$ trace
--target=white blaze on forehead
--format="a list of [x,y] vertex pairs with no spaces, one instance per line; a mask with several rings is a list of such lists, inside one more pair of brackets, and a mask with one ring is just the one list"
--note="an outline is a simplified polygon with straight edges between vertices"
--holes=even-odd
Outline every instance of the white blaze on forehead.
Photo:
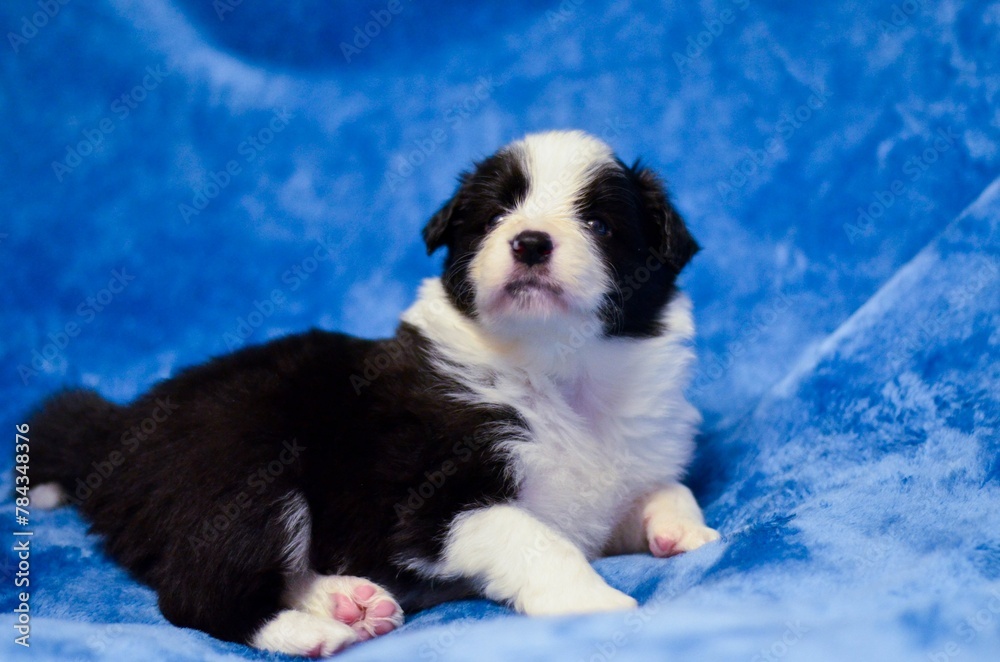
[[[528,181],[528,197],[501,218],[500,223],[488,234],[469,264],[469,278],[474,288],[476,305],[482,323],[499,331],[521,335],[527,333],[520,323],[529,322],[537,333],[539,321],[553,328],[580,323],[581,317],[592,318],[598,313],[610,284],[610,275],[594,238],[578,217],[577,203],[602,169],[616,164],[612,150],[604,142],[578,131],[555,131],[529,135],[505,148],[504,153],[518,160]],[[541,295],[514,296],[506,289],[512,280],[524,276],[524,269],[518,265],[511,251],[511,243],[523,231],[544,232],[552,239],[553,251],[545,266],[536,272],[558,290],[559,301],[546,299]]]
[[529,183],[528,196],[517,209],[529,219],[551,215],[569,217],[575,214],[574,204],[600,168],[615,163],[614,153],[606,143],[581,131],[551,131],[527,136],[513,145],[518,148],[522,156]]

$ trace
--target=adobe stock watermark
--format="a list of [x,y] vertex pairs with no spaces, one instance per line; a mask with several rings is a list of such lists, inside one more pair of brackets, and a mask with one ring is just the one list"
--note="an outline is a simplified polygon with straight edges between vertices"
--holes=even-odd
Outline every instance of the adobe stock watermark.
[[17,370],[23,384],[27,385],[32,377],[55,368],[55,362],[62,357],[64,351],[73,339],[78,337],[86,326],[92,323],[100,313],[107,309],[120,294],[135,280],[135,276],[129,273],[126,267],[112,270],[106,286],[90,294],[81,301],[75,309],[76,317],[61,328],[47,335],[48,342],[32,350],[30,362],[19,364]]
[[827,105],[828,100],[833,94],[827,90],[812,89],[808,98],[790,113],[784,112],[774,126],[773,135],[765,141],[761,149],[747,149],[746,155],[730,168],[730,172],[724,181],[717,181],[716,186],[717,192],[725,199],[732,199],[738,190],[742,189],[784,145],[799,129]]
[[876,544],[875,542],[868,542],[863,548],[859,546],[853,549],[851,558],[856,564],[855,570],[861,570],[876,566],[882,566],[889,558],[889,553],[885,545]]
[[785,623],[785,629],[781,636],[767,647],[762,649],[750,658],[750,662],[773,662],[786,656],[789,652],[812,628],[805,626],[799,621],[794,622],[789,621]]
[[853,244],[861,237],[867,237],[875,234],[875,225],[907,190],[909,184],[917,182],[942,155],[953,148],[958,137],[950,126],[937,130],[930,144],[918,154],[907,158],[902,167],[902,177],[894,179],[887,188],[875,191],[871,197],[875,199],[867,205],[858,206],[856,223],[844,223],[843,228],[849,240]]
[[29,15],[25,14],[21,19],[18,32],[8,31],[7,36],[8,41],[14,53],[18,54],[21,48],[26,45],[39,34],[40,30],[44,29],[59,13],[63,6],[67,5],[72,0],[37,0],[36,4],[40,10]]
[[422,137],[412,140],[413,148],[407,147],[407,151],[396,158],[396,164],[383,175],[383,183],[393,192],[419,168],[447,142],[453,132],[467,120],[483,108],[486,103],[490,100],[497,89],[505,85],[510,79],[510,74],[497,77],[491,75],[478,77],[470,92],[444,112],[442,120],[446,126],[439,126]]
[[745,323],[741,325],[739,334],[727,343],[722,354],[714,354],[703,364],[704,368],[698,371],[698,376],[688,389],[689,397],[700,393],[711,384],[722,378],[735,363],[737,358],[744,354],[760,339],[764,332],[778,320],[793,306],[794,299],[780,291],[774,299],[755,308]]
[[927,657],[930,662],[948,662],[962,653],[961,643],[970,644],[985,630],[996,631],[998,618],[1000,614],[1000,589],[993,588],[985,604],[973,614],[967,617],[955,626],[955,633],[959,639],[952,639],[947,642],[938,650],[930,652]]
[[471,628],[470,618],[465,620],[453,621],[439,624],[434,628],[431,640],[421,644],[418,654],[420,659],[432,662],[441,658],[442,655],[455,645],[460,638]]
[[227,14],[231,13],[244,2],[242,0],[213,0],[213,8],[216,13],[217,17],[220,22],[224,22],[226,18]]
[[316,272],[323,263],[331,260],[351,242],[357,233],[355,232],[335,244],[329,236],[314,240],[316,244],[308,255],[282,272],[280,277],[283,287],[272,288],[268,295],[259,300],[253,299],[251,310],[245,314],[237,317],[235,327],[223,333],[222,338],[228,350],[232,351],[243,345],[265,321],[286,303],[288,294],[295,292]]
[[687,37],[684,53],[677,51],[672,52],[673,60],[679,72],[683,73],[691,68],[692,63],[703,55],[724,32],[728,26],[734,23],[741,12],[745,12],[750,4],[750,0],[731,0],[731,4],[737,9],[727,8],[722,10],[716,17],[703,21],[704,29]]
[[554,528],[539,535],[534,544],[522,550],[526,560],[532,560],[547,549],[554,539],[553,534],[560,536],[562,531],[570,531],[576,528],[581,518],[591,511],[593,503],[605,501],[609,495],[618,493],[625,477],[629,475],[640,460],[636,455],[626,450],[621,450],[619,455],[605,463],[601,472],[574,487],[574,493],[578,498],[566,507],[553,522]]
[[353,58],[360,54],[376,39],[382,34],[383,30],[387,28],[412,0],[389,0],[383,8],[368,12],[373,19],[361,25],[355,25],[351,42],[341,41],[339,45],[341,52],[348,64]]
[[228,530],[254,503],[254,498],[263,496],[280,476],[299,460],[306,447],[300,445],[296,439],[283,441],[275,459],[256,467],[246,478],[244,489],[222,502],[217,503],[213,509],[203,517],[195,532],[188,536],[188,541],[193,550],[197,551],[218,541],[224,532]]
[[406,497],[394,504],[394,513],[400,521],[405,522],[411,518],[445,485],[449,478],[457,474],[461,467],[473,459],[478,451],[497,439],[498,432],[494,426],[482,425],[452,445],[450,457],[442,461],[439,466],[423,473],[423,480],[408,489]]
[[[558,200],[575,186],[574,177],[574,167],[565,167],[557,179],[551,180],[543,187],[533,192],[523,208],[526,214],[532,215],[543,211],[554,200]],[[627,128],[620,116],[605,120],[597,137],[603,142],[610,143]],[[600,147],[594,146],[589,146],[575,152],[569,165],[585,165],[592,161],[599,153]]]
[[237,145],[236,154],[242,157],[242,161],[236,158],[229,159],[221,170],[210,173],[207,179],[200,187],[196,188],[189,204],[183,202],[178,204],[178,210],[185,223],[190,223],[192,217],[197,217],[232,183],[233,179],[243,172],[243,163],[252,163],[275,140],[276,136],[285,130],[293,116],[285,107],[274,111],[266,125],[247,137]]
[[[623,285],[619,289],[622,303],[626,303],[651,280],[656,272],[670,263],[670,256],[657,247],[651,247],[645,260],[630,274],[622,276]],[[566,361],[569,357],[583,349],[591,341],[604,331],[604,325],[603,321],[587,319],[581,322],[573,327],[568,334],[553,347],[554,354],[561,361]]]
[[102,457],[91,462],[90,467],[91,471],[82,477],[77,477],[74,491],[66,494],[67,502],[79,507],[86,501],[116,472],[159,427],[181,407],[168,396],[164,398],[156,398],[147,416],[134,423],[120,435],[119,448],[113,449]]
[[923,8],[924,0],[905,0],[901,3],[892,5],[892,10],[888,19],[879,19],[878,26],[884,34],[896,31],[906,26],[917,12]]
[[966,305],[996,279],[1000,266],[992,259],[982,257],[967,266],[965,279],[961,285],[952,290],[948,299],[948,306],[931,317],[920,322],[916,328],[917,332],[916,336],[906,336],[899,340],[886,352],[885,362],[892,372],[898,374],[904,364],[924,347],[931,346],[938,342],[942,333],[952,324],[952,318],[956,312],[964,309]]
[[594,645],[593,652],[585,658],[580,658],[580,662],[612,662],[626,645],[647,626],[666,604],[671,603],[678,595],[677,588],[672,588],[667,593],[657,595],[637,610],[631,611],[626,614],[623,625],[615,630],[608,638]]
[[545,17],[550,27],[558,27],[576,17],[576,11],[584,2],[584,0],[562,0],[555,9],[546,10]]
[[96,653],[107,653],[115,640],[120,638],[125,632],[124,628],[121,624],[113,623],[104,626],[97,631],[88,635],[86,639],[86,647]]
[[125,120],[172,72],[163,65],[146,66],[140,82],[113,100],[109,107],[112,114],[104,117],[93,125],[81,129],[82,140],[65,146],[65,156],[60,160],[52,160],[51,167],[58,182],[62,183],[65,177],[70,174],[105,141],[106,137],[115,131],[118,122]]
[[356,394],[360,395],[363,389],[369,386],[399,359],[403,357],[412,347],[412,340],[408,334],[401,334],[380,344],[378,351],[365,358],[361,374],[354,373],[350,377],[350,383]]

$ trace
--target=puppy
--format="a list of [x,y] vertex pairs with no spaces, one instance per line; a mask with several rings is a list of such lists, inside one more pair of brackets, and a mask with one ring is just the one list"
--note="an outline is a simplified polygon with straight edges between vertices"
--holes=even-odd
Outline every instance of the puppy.
[[589,563],[601,554],[648,552],[663,558],[716,540],[690,491],[679,482],[691,458],[699,415],[682,394],[693,357],[691,302],[675,288],[675,278],[699,248],[651,170],[624,165],[604,143],[579,131],[528,135],[478,164],[422,231],[429,253],[446,248],[443,276],[425,281],[392,339],[373,341],[316,330],[248,348],[180,372],[125,407],[110,403],[92,391],[67,391],[45,402],[31,419],[35,505],[77,504],[110,554],[158,592],[160,610],[172,623],[266,650],[319,657],[398,627],[406,611],[469,596],[486,596],[527,614],[552,615],[635,608],[636,600],[606,584]]

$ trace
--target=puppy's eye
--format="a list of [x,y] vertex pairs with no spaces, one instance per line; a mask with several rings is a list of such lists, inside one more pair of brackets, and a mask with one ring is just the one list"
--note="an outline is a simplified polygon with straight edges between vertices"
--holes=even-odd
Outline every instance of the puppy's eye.
[[490,219],[487,223],[487,228],[492,228],[499,224],[503,220],[504,216],[503,214],[498,214]]
[[606,223],[598,219],[591,219],[587,221],[587,226],[596,234],[600,236],[609,236],[611,232]]

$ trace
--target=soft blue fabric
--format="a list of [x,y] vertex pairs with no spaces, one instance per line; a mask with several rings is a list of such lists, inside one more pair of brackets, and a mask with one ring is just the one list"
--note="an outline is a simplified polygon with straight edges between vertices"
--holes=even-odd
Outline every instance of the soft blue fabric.
[[436,272],[417,235],[422,224],[450,193],[458,170],[529,130],[576,127],[604,136],[626,160],[640,156],[670,179],[678,206],[704,247],[682,279],[696,306],[700,366],[689,393],[707,416],[691,483],[724,540],[673,560],[637,555],[600,560],[598,571],[644,604],[638,613],[550,619],[520,617],[486,600],[449,604],[412,616],[400,631],[346,651],[343,660],[1000,660],[1000,179],[1000,4],[984,2],[779,3],[752,0],[457,3],[301,0],[17,0],[0,3],[0,187],[4,212],[0,218],[0,419],[2,423],[0,659],[216,660],[275,657],[168,625],[156,608],[155,595],[106,558],[73,509],[30,513],[30,651],[14,644],[16,556],[13,490],[14,428],[35,401],[60,386],[84,384],[123,402],[176,370],[232,348],[316,326],[372,336],[389,333],[421,279]]

